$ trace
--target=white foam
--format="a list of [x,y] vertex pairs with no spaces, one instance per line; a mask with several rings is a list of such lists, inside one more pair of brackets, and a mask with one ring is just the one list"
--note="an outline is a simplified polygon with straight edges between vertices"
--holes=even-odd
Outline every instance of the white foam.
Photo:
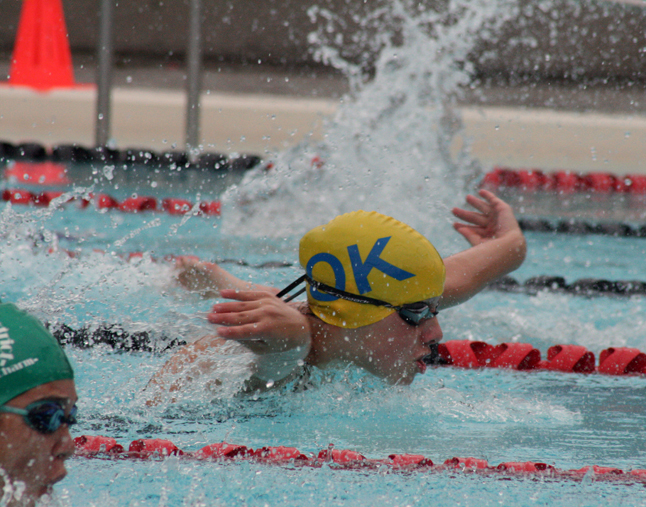
[[[271,171],[260,169],[249,173],[239,185],[229,189],[224,197],[224,230],[230,234],[281,236],[299,233],[325,222],[338,214],[360,208],[379,211],[403,220],[427,235],[449,231],[449,207],[461,203],[469,184],[479,171],[466,150],[456,153],[452,148],[453,139],[462,129],[462,123],[453,106],[462,86],[470,83],[472,68],[467,57],[486,26],[493,31],[514,12],[514,2],[454,1],[441,10],[420,10],[401,0],[389,3],[361,20],[367,45],[381,48],[375,63],[375,78],[364,83],[361,66],[342,59],[340,48],[345,41],[330,40],[330,27],[324,26],[309,39],[318,46],[317,54],[320,59],[345,71],[350,79],[353,92],[342,100],[334,118],[327,124],[324,142],[316,146],[304,144],[278,156]],[[317,9],[309,11],[313,17],[324,17],[334,22],[334,14]],[[315,156],[324,161],[324,166],[311,162]]]

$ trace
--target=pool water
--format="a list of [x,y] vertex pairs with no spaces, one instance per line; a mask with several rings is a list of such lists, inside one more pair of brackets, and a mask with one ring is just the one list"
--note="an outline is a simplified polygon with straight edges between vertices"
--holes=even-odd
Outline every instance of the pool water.
[[[308,37],[319,59],[344,71],[351,81],[352,94],[343,98],[319,146],[304,145],[263,158],[274,158],[274,169],[220,179],[189,172],[122,171],[112,166],[71,168],[72,192],[79,196],[106,191],[120,200],[133,194],[185,198],[193,202],[223,198],[223,217],[171,216],[161,213],[123,214],[115,211],[79,210],[73,204],[51,209],[21,208],[3,204],[0,213],[0,299],[15,302],[54,325],[64,323],[74,327],[118,323],[125,329],[194,340],[212,329],[194,314],[208,310],[211,303],[178,287],[167,255],[189,254],[223,262],[237,277],[282,287],[300,275],[296,250],[300,234],[340,213],[360,208],[379,211],[405,221],[430,238],[444,257],[468,246],[451,227],[450,207],[462,204],[483,170],[468,154],[468,141],[458,154],[452,149],[462,123],[454,106],[464,86],[475,87],[471,51],[523,6],[514,0],[455,0],[425,11],[419,2],[391,0],[358,20],[360,42],[375,51],[367,65],[342,60],[344,43],[334,30],[339,18],[322,8],[309,9],[316,30]],[[308,390],[280,389],[258,396],[237,394],[242,364],[228,356],[219,359],[225,384],[215,393],[198,383],[177,402],[147,408],[146,383],[172,353],[120,352],[103,345],[84,350],[67,347],[77,374],[81,420],[73,433],[114,437],[124,445],[138,438],[167,438],[188,452],[222,440],[255,448],[284,445],[314,454],[332,444],[378,459],[396,453],[422,454],[438,463],[455,456],[483,458],[494,464],[509,461],[542,461],[563,470],[598,464],[628,470],[646,468],[645,378],[536,372],[431,368],[408,387],[390,386],[353,368],[313,372]],[[68,478],[58,486],[54,504],[67,506],[374,505],[492,506],[497,505],[646,505],[644,485],[596,481],[589,475],[579,481],[539,477],[486,476],[452,472],[398,472],[391,469],[349,470],[243,463],[205,463],[171,457],[161,460],[110,460],[71,458]],[[467,303],[439,313],[445,339],[472,339],[494,344],[511,341],[531,343],[543,353],[553,344],[582,344],[597,355],[610,345],[646,349],[645,298],[588,298],[544,292],[536,296],[485,291]],[[569,284],[580,277],[646,281],[646,239],[530,233],[527,262],[513,275],[521,281],[536,275],[563,276]],[[125,260],[130,252],[144,252],[143,258]],[[317,155],[325,164],[311,164]]]
[[[144,386],[171,353],[119,353],[103,345],[84,350],[67,347],[77,374],[81,419],[73,434],[109,435],[125,445],[138,438],[164,438],[189,451],[224,440],[254,448],[283,445],[314,454],[330,445],[354,450],[370,458],[384,458],[393,453],[421,454],[439,463],[454,456],[483,458],[493,465],[507,461],[540,461],[566,470],[591,465],[613,466],[625,470],[646,467],[646,417],[643,407],[646,386],[644,378],[496,370],[462,370],[448,367],[430,368],[409,387],[389,386],[354,369],[315,371],[307,391],[280,390],[250,397],[225,389],[215,395],[197,387],[178,403],[146,408]],[[144,329],[192,340],[207,332],[209,326],[192,314],[207,310],[212,303],[182,290],[174,280],[171,263],[162,259],[169,254],[190,254],[223,262],[236,276],[276,286],[285,285],[302,272],[296,264],[297,235],[275,238],[230,235],[222,232],[222,218],[176,217],[160,213],[125,214],[115,211],[79,210],[72,203],[57,211],[5,205],[0,215],[6,247],[0,254],[1,300],[14,301],[47,321],[77,326],[119,322],[129,331]],[[582,480],[489,477],[447,472],[354,471],[251,463],[203,463],[173,458],[149,461],[74,458],[69,461],[69,477],[58,486],[55,501],[62,505],[302,505],[307,502],[325,505],[641,505],[646,503],[643,486],[596,482],[589,477]],[[610,346],[646,347],[644,298],[588,298],[544,292],[534,296],[487,291],[463,305],[439,314],[445,339],[473,339],[495,344],[508,341],[529,342],[545,354],[550,345],[570,343],[583,345],[596,354]],[[536,275],[564,276],[569,283],[578,278],[646,279],[645,239],[529,233],[527,262],[513,275],[521,281]],[[440,223],[436,241],[443,255],[467,247],[456,234]],[[127,261],[122,254],[143,250],[145,257]],[[76,252],[72,259],[62,249]]]

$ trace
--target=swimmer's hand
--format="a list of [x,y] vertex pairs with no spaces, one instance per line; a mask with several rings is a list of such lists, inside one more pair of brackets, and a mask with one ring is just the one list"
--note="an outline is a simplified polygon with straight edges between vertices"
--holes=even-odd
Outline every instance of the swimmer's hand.
[[480,190],[479,194],[483,199],[470,195],[466,197],[467,203],[478,210],[477,212],[465,210],[460,208],[454,208],[452,211],[455,216],[468,224],[458,222],[454,223],[454,228],[473,246],[509,235],[518,237],[520,241],[518,246],[525,250],[525,244],[524,237],[511,207],[492,193],[486,190]]
[[311,344],[309,323],[306,317],[295,307],[276,297],[273,292],[254,290],[241,291],[235,290],[220,290],[220,296],[234,301],[216,304],[208,316],[209,322],[222,326],[217,329],[218,335],[222,338],[236,341],[243,344],[253,352],[260,355],[286,352],[286,351],[298,348],[308,353]]
[[452,211],[454,215],[465,222],[455,222],[454,227],[473,247],[445,259],[446,275],[445,287],[440,306],[444,308],[462,303],[481,291],[486,285],[518,268],[526,257],[526,241],[510,206],[487,190],[479,190],[480,198],[468,195],[466,201],[478,211],[470,211],[455,207]]
[[287,377],[304,364],[304,360],[310,351],[311,337],[308,319],[295,307],[276,297],[274,292],[222,290],[221,296],[235,301],[227,302],[214,305],[213,310],[207,317],[210,322],[221,325],[217,331],[219,336],[227,340],[234,340],[242,344],[255,354],[256,358],[253,366],[254,376],[270,385]]
[[180,284],[189,291],[198,292],[204,297],[211,298],[219,297],[219,290],[226,289],[248,290],[254,288],[263,289],[268,291],[277,293],[276,289],[256,285],[249,282],[245,282],[229,273],[225,270],[215,263],[204,261],[194,256],[180,256],[175,258],[175,266],[177,273],[176,277]]
[[180,284],[189,291],[200,292],[206,297],[217,297],[218,286],[216,276],[217,265],[209,262],[205,262],[194,256],[181,256],[175,258],[175,267],[177,271],[176,277]]

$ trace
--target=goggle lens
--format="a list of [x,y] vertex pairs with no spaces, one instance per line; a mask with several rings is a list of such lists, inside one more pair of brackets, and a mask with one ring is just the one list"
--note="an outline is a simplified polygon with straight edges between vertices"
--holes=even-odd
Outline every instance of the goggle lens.
[[72,425],[77,423],[76,415],[77,413],[77,407],[73,406],[68,417],[65,414],[65,410],[60,404],[50,401],[48,402],[37,402],[26,407],[27,413],[25,417],[29,425],[38,432],[45,434],[49,434],[55,432],[63,424]]
[[411,325],[416,326],[420,325],[424,320],[433,319],[438,315],[437,304],[436,302],[419,302],[402,306],[398,311],[399,316],[406,322]]

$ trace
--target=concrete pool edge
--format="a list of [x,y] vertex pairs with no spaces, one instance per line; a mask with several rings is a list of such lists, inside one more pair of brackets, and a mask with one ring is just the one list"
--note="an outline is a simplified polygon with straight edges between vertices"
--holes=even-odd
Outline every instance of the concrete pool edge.
[[[615,174],[646,173],[646,116],[636,115],[561,111],[539,108],[465,106],[460,108],[464,127],[464,137],[470,144],[472,152],[485,169],[497,165],[538,168],[544,170],[564,169],[585,172],[609,172]],[[205,152],[250,153],[267,156],[292,146],[307,138],[318,140],[324,136],[324,120],[335,113],[339,100],[317,99],[255,94],[209,93],[202,95],[201,134]],[[74,143],[86,146],[94,145],[94,119],[96,88],[89,86],[39,93],[26,88],[0,86],[0,139],[14,143],[32,141],[49,146]],[[120,148],[135,147],[164,151],[184,148],[185,94],[179,91],[115,88],[113,92],[112,131],[115,144]],[[455,148],[462,143],[457,138]]]

